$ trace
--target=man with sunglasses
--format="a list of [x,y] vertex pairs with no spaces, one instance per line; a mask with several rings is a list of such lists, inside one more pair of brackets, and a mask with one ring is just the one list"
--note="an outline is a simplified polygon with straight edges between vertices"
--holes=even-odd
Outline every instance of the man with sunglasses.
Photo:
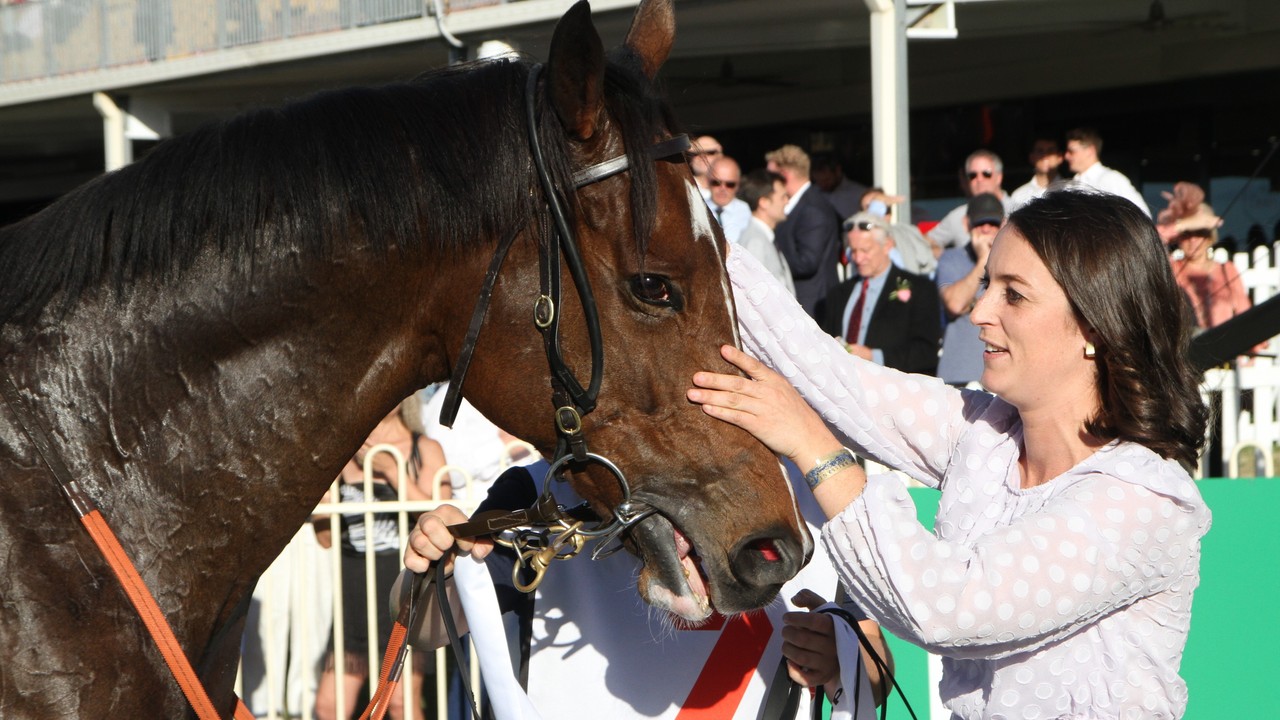
[[722,153],[718,158],[711,163],[708,175],[708,185],[710,192],[708,205],[718,223],[722,226],[726,239],[731,243],[738,243],[751,218],[751,211],[746,202],[736,197],[741,179],[740,165],[732,158]]
[[979,328],[969,321],[969,314],[982,292],[981,281],[992,244],[1006,217],[1005,206],[993,192],[976,195],[965,207],[962,222],[968,231],[969,240],[965,245],[946,250],[939,259],[936,276],[936,281],[945,316],[941,356],[938,365],[938,377],[950,384],[962,387],[979,381],[982,375],[984,343],[979,338]]
[[[967,194],[971,199],[988,192],[996,197],[1003,207],[1002,217],[1014,209],[1012,198],[1002,189],[1003,175],[1003,164],[999,156],[989,150],[979,149],[966,158],[963,180]],[[948,249],[963,246],[969,238],[969,228],[965,226],[966,205],[960,205],[948,213],[928,234],[928,238],[934,246],[935,255],[939,255]]]

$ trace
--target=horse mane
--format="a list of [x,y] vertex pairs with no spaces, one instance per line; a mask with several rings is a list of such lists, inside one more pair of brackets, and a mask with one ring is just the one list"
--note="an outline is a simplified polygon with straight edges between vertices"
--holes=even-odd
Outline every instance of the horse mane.
[[[473,63],[429,72],[409,82],[328,91],[276,108],[254,110],[165,141],[139,161],[76,188],[39,213],[0,230],[0,326],[33,322],[58,297],[57,314],[66,313],[85,292],[109,283],[119,297],[137,280],[171,282],[213,248],[228,266],[256,261],[270,248],[284,245],[304,255],[325,257],[340,242],[364,242],[377,252],[393,247],[415,249],[425,240],[444,250],[458,251],[521,229],[545,209],[529,155],[524,103],[528,61],[508,59]],[[633,229],[642,255],[656,219],[656,178],[647,145],[674,125],[669,107],[657,97],[634,57],[626,50],[612,54],[606,73],[606,103],[622,130],[632,170]],[[553,110],[540,92],[537,113],[548,169],[559,188],[572,187],[566,139]],[[569,214],[576,210],[570,191]]]

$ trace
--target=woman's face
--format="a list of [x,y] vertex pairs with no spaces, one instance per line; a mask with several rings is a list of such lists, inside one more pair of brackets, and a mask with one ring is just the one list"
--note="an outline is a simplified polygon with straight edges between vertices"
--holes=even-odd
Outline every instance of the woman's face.
[[1186,259],[1199,259],[1208,253],[1212,240],[1211,231],[1188,231],[1177,236],[1177,241]]
[[971,321],[980,328],[980,337],[985,344],[982,385],[1024,412],[1084,402],[1094,409],[1097,405],[1096,368],[1093,360],[1086,359],[1084,329],[1072,310],[1063,289],[1053,278],[1045,264],[1013,226],[1006,225],[995,239],[986,266],[988,287],[971,312]]

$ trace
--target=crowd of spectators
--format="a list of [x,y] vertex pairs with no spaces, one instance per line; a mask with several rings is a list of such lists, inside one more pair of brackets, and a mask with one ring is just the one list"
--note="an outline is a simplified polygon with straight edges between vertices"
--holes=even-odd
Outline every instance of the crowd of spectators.
[[[691,163],[712,215],[722,223],[727,241],[744,247],[784,282],[807,312],[855,353],[890,367],[939,376],[952,385],[976,385],[982,370],[982,344],[967,314],[981,296],[986,257],[1008,214],[1052,189],[1068,188],[1119,195],[1153,218],[1169,249],[1171,266],[1201,329],[1213,327],[1251,307],[1239,269],[1213,259],[1221,223],[1198,186],[1182,181],[1166,196],[1170,205],[1155,215],[1127,176],[1101,163],[1103,139],[1095,129],[1084,127],[1071,130],[1061,138],[1037,135],[1026,157],[1033,176],[1011,192],[1005,192],[1004,161],[990,149],[978,148],[967,156],[960,171],[965,200],[935,220],[918,217],[895,221],[890,211],[901,199],[847,177],[837,157],[824,151],[811,157],[799,146],[785,145],[765,154],[756,168],[744,174],[742,159],[734,160],[720,141],[705,135],[695,139]],[[732,203],[743,201],[749,222],[733,221]],[[737,187],[737,197],[731,197],[728,186]]]

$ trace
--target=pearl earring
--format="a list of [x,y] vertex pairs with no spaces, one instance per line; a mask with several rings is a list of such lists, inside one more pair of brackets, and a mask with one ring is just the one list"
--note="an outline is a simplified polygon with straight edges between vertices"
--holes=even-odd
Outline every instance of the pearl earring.
[[1084,357],[1087,359],[1094,359],[1096,356],[1096,349],[1093,343],[1086,341],[1084,349]]

